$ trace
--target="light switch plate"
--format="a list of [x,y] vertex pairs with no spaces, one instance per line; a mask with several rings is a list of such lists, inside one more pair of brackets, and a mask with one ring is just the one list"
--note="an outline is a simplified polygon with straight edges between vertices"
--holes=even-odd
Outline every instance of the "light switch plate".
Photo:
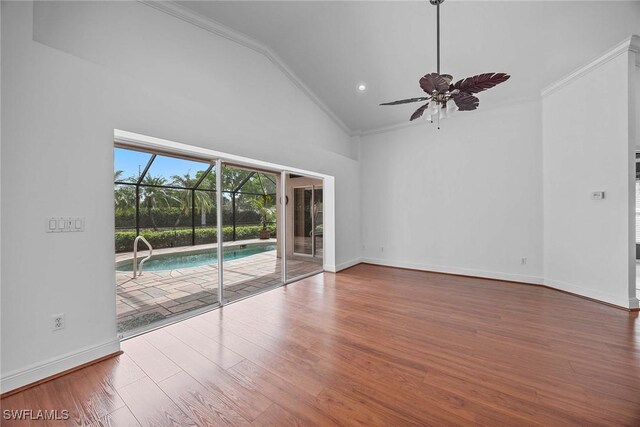
[[50,217],[46,218],[45,225],[45,232],[49,233],[72,232],[83,232],[85,225],[85,217],[77,217]]
[[57,232],[57,218],[53,217],[51,217],[46,219],[46,227],[45,229],[47,233]]
[[84,217],[72,217],[71,219],[70,217],[71,227],[72,231],[79,232],[83,232],[84,230],[84,225],[85,221]]

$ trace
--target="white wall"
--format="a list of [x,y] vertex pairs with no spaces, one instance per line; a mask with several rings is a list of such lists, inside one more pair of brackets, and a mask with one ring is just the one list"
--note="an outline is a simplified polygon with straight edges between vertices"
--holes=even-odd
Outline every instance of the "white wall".
[[[363,256],[366,261],[384,264],[538,283],[542,275],[542,203],[540,101],[534,101],[489,110],[481,108],[474,112],[460,112],[451,119],[442,121],[440,130],[429,123],[362,137],[360,143],[362,191],[361,195]],[[522,257],[527,257],[527,264],[521,264]]]
[[[348,136],[292,83],[265,56],[140,3],[130,2],[39,3],[35,9],[30,2],[2,2],[2,105],[1,210],[2,244],[1,359],[2,392],[117,350],[115,315],[113,187],[113,132],[116,128],[336,176],[336,262],[341,265],[359,257],[359,229],[354,223],[359,216],[359,165],[353,158]],[[85,233],[45,234],[45,217],[57,215],[86,216]],[[49,328],[51,314],[66,313],[66,329],[53,333]]]
[[[634,188],[635,166],[635,118],[633,113],[635,68],[635,55],[626,49],[621,49],[608,54],[585,69],[562,81],[545,93],[543,100],[544,258],[545,282],[551,286],[625,307],[639,307],[635,295],[635,196]],[[605,200],[591,200],[590,193],[594,191],[606,191]]]
[[[453,119],[444,121],[439,131],[432,125],[411,126],[359,138],[362,189],[361,193],[363,260],[373,263],[521,281],[546,285],[628,308],[639,306],[635,294],[635,236],[634,149],[639,146],[640,82],[637,54],[640,39],[634,37],[631,51],[628,41],[545,91],[543,101],[525,102],[489,110],[480,109],[472,114],[458,113]],[[589,198],[592,191],[606,191],[605,201],[594,201]],[[527,257],[527,264],[521,264],[521,257]]]

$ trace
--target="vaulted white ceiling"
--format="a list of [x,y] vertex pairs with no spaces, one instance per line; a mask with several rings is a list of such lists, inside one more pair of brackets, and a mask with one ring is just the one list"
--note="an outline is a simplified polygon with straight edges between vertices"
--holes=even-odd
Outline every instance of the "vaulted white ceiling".
[[[303,83],[353,132],[366,131],[404,123],[420,104],[380,107],[378,103],[422,95],[417,81],[421,76],[436,69],[435,8],[425,1],[190,1],[179,3],[197,13],[243,34],[272,49]],[[632,34],[640,34],[640,2],[602,1],[473,1],[469,2],[448,0],[441,7],[442,71],[453,75],[455,79],[486,72],[508,72],[513,77],[507,82],[479,95],[480,109],[538,96],[543,88],[598,56]],[[366,84],[367,90],[361,93],[356,89],[360,83]]]

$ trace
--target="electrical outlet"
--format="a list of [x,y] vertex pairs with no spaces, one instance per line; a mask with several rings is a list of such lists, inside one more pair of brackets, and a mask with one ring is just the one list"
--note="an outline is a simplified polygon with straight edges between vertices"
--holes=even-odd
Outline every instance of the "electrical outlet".
[[521,260],[521,264],[523,265],[527,264],[527,259],[526,257],[522,257]]
[[59,330],[64,328],[65,326],[65,317],[64,313],[60,313],[52,316],[52,330]]

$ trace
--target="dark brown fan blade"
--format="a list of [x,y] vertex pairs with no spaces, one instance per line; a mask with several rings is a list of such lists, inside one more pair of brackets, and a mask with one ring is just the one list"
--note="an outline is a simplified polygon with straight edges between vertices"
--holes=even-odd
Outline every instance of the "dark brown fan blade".
[[426,103],[415,111],[412,115],[410,119],[410,121],[412,121],[422,116],[425,109],[428,107],[429,103]]
[[419,81],[421,88],[427,93],[431,95],[434,91],[438,93],[447,91],[449,88],[449,84],[446,79],[442,76],[436,73],[430,73],[422,77]]
[[458,107],[459,111],[469,111],[477,109],[479,105],[479,99],[472,95],[462,92],[452,97],[454,101]]
[[431,97],[420,97],[416,98],[413,98],[400,100],[381,104],[379,105],[394,105],[418,102],[431,99],[429,98]]
[[460,90],[460,92],[465,92],[469,94],[477,93],[486,90],[506,81],[510,78],[510,75],[503,73],[486,73],[470,77],[460,80],[454,84],[451,88]]

